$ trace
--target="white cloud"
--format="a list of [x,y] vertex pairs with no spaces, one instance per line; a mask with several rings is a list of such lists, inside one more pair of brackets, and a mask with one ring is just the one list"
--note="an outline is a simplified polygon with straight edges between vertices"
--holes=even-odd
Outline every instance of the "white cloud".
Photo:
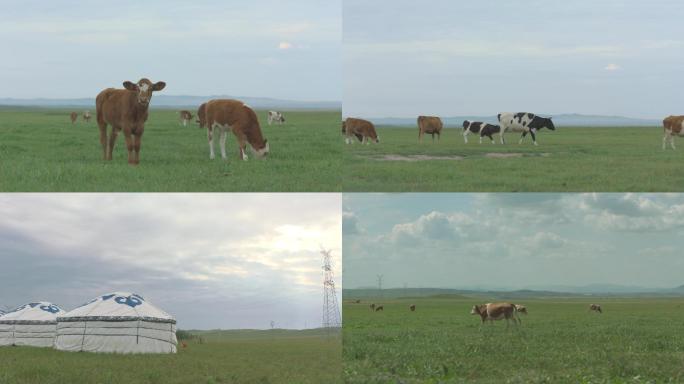
[[289,42],[280,42],[278,46],[279,49],[282,50],[288,50],[293,48],[293,45]]
[[621,69],[621,67],[616,64],[610,63],[612,64],[608,64],[604,69],[608,71],[616,71]]

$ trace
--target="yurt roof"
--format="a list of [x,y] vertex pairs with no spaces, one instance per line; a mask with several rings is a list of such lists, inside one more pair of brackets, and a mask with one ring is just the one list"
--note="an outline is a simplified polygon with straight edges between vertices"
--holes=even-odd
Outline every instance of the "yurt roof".
[[0,323],[5,324],[40,323],[55,323],[58,315],[65,313],[63,310],[56,305],[45,301],[33,302],[25,304],[4,314],[0,319]]
[[146,300],[140,295],[134,293],[124,292],[115,292],[99,296],[75,309],[59,316],[57,320],[61,322],[78,321],[130,321],[141,320],[154,322],[171,323],[175,324],[176,320],[172,316],[158,308]]

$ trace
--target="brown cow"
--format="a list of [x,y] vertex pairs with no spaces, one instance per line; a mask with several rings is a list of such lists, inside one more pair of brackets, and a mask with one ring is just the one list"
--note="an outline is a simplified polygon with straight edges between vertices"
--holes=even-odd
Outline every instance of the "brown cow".
[[204,103],[199,106],[199,107],[197,111],[197,118],[196,122],[199,123],[199,128],[204,128],[206,123],[206,104],[208,103]]
[[601,305],[597,304],[590,304],[589,309],[589,311],[595,311],[599,313],[602,313],[602,310]]
[[90,111],[84,111],[83,115],[83,119],[87,124],[91,118],[91,114]]
[[347,118],[342,124],[342,131],[345,136],[345,141],[348,145],[353,143],[353,136],[355,136],[361,143],[370,144],[369,139],[379,144],[379,140],[374,126],[370,121],[354,118]]
[[179,112],[179,123],[183,125],[184,127],[188,125],[186,124],[191,120],[193,116],[192,113],[186,110],[182,110],[180,111]]
[[[128,164],[139,165],[139,155],[142,136],[144,132],[144,125],[148,117],[148,110],[153,91],[160,91],[167,85],[163,81],[153,83],[148,79],[144,78],[135,83],[126,80],[123,84],[125,89],[108,88],[99,93],[96,99],[97,121],[100,132],[100,140],[103,150],[103,159],[112,161],[112,154],[118,133],[123,130],[125,137],[128,153]],[[112,126],[111,135],[107,141],[107,124]]]
[[471,310],[471,315],[480,315],[483,325],[486,320],[490,320],[491,324],[495,320],[505,319],[507,323],[507,328],[509,325],[509,320],[512,319],[514,324],[518,324],[515,322],[521,322],[517,315],[517,311],[515,305],[508,303],[486,303],[488,304],[474,305]]
[[409,306],[409,308],[411,312],[415,312],[416,308],[416,306],[417,305],[413,304]]
[[208,137],[210,152],[210,159],[215,159],[213,144],[213,130],[218,128],[220,135],[220,146],[222,159],[226,159],[225,144],[227,133],[230,129],[238,140],[240,152],[240,158],[247,161],[246,144],[249,143],[257,157],[263,157],[269,153],[269,144],[263,137],[256,113],[249,107],[239,100],[221,99],[217,100],[211,100],[206,103],[206,123],[208,130]]
[[662,146],[664,151],[666,148],[668,140],[673,150],[676,149],[674,142],[674,136],[680,136],[684,135],[684,116],[669,116],[663,120],[664,133],[663,144]]
[[419,131],[419,142],[423,143],[422,140],[423,134],[431,134],[433,143],[435,134],[437,134],[438,140],[439,141],[443,124],[439,117],[427,116],[419,116],[417,120]]
[[374,311],[376,306],[375,303],[371,303],[369,307],[370,307],[371,311]]
[[375,312],[382,311],[384,311],[384,307],[381,305],[380,305],[375,308]]
[[76,112],[71,112],[70,114],[70,118],[73,125],[75,123],[78,117],[78,114]]

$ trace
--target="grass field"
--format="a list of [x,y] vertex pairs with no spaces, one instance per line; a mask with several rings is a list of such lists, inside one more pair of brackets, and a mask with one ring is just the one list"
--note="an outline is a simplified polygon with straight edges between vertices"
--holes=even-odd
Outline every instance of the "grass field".
[[[444,298],[429,298],[384,300],[375,299],[356,304],[344,303],[343,357],[345,382],[350,383],[682,383],[684,377],[684,299],[591,299],[603,305],[604,314],[588,313],[587,308],[589,301],[581,299],[526,300],[519,303],[528,306],[529,316],[522,315],[522,326],[506,330],[505,320],[480,327],[480,318],[469,314],[473,304],[495,301],[491,298]],[[372,313],[368,307],[369,302],[384,304],[384,312]],[[416,304],[417,310],[411,314],[408,309],[409,304]]]
[[139,166],[135,167],[127,165],[127,152],[123,134],[117,139],[113,161],[103,162],[98,129],[94,117],[88,125],[80,119],[72,126],[68,115],[71,110],[2,108],[0,115],[0,191],[107,191],[111,192],[178,191],[300,191],[341,191],[340,173],[341,151],[339,132],[340,111],[300,111],[285,112],[287,122],[282,126],[267,126],[265,111],[257,111],[262,125],[262,130],[270,145],[270,153],[265,159],[257,159],[249,151],[250,159],[246,162],[239,160],[236,140],[232,134],[228,136],[227,145],[228,161],[221,161],[217,139],[214,144],[218,159],[210,161],[205,130],[198,129],[196,122],[187,127],[179,126],[177,110],[151,110],[143,138]]
[[277,331],[255,331],[207,332],[202,333],[203,344],[196,341],[188,342],[188,347],[173,355],[120,355],[64,352],[43,348],[17,347],[0,347],[0,384],[71,384],[75,383],[134,384],[140,383],[153,384],[196,383],[200,384],[227,383],[341,383],[341,346],[339,336],[328,338],[319,330],[305,331]]
[[[362,146],[358,144],[346,145],[344,150],[343,191],[437,191],[472,192],[593,191],[619,192],[660,191],[684,191],[684,174],[681,170],[684,159],[684,141],[675,139],[681,149],[662,151],[662,128],[560,128],[555,131],[542,130],[537,137],[540,145],[534,148],[528,135],[525,143],[518,145],[519,133],[507,133],[507,145],[493,145],[486,141],[479,145],[477,136],[469,135],[469,145],[463,142],[462,129],[446,128],[440,142],[433,144],[428,135],[422,144],[417,143],[417,128],[378,127],[379,145]],[[414,156],[442,157],[442,159],[417,160]]]

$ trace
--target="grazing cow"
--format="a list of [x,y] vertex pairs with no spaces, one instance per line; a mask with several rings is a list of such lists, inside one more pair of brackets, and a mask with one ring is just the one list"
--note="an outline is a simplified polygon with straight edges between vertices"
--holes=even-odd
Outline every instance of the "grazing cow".
[[193,118],[192,113],[186,110],[183,110],[179,111],[179,123],[183,125],[184,127],[188,125],[186,124]]
[[674,142],[674,136],[680,136],[684,135],[684,116],[669,116],[663,120],[664,134],[663,142],[662,146],[665,151],[668,140],[673,150],[676,149]]
[[272,125],[272,123],[276,123],[280,125],[286,122],[283,114],[281,112],[273,111],[268,111],[268,126]]
[[523,305],[521,305],[515,304],[516,311],[519,313],[521,313],[527,315],[528,313],[527,308]]
[[370,307],[371,311],[375,311],[376,306],[375,303],[371,303],[369,307]]
[[78,114],[76,112],[71,112],[70,114],[70,118],[73,125],[75,123],[78,117]]
[[474,305],[471,310],[471,315],[479,315],[483,324],[484,324],[485,320],[490,320],[491,324],[495,320],[505,319],[507,323],[507,328],[509,325],[509,320],[512,319],[514,324],[521,321],[517,315],[516,305],[508,303],[486,303],[488,304]]
[[479,134],[480,138],[479,139],[480,145],[484,136],[488,136],[491,141],[493,145],[494,143],[493,134],[500,132],[500,126],[481,122],[472,122],[468,120],[463,121],[463,128],[464,130],[463,135],[464,141],[467,145],[468,141],[467,136],[471,133],[475,134]]
[[228,131],[231,130],[238,140],[240,158],[245,161],[248,159],[246,148],[247,143],[249,143],[257,157],[263,157],[269,153],[269,144],[263,137],[256,113],[241,101],[228,99],[217,99],[206,102],[206,123],[208,131],[208,137],[210,152],[210,159],[214,159],[213,134],[214,129],[218,130],[220,137],[220,146],[222,159],[226,159],[225,144]]
[[590,304],[589,309],[589,311],[595,311],[599,313],[602,313],[602,310],[601,305],[597,304]]
[[204,128],[206,124],[206,104],[208,103],[203,103],[198,107],[197,114],[197,118],[196,122],[199,124],[199,128]]
[[84,111],[83,116],[82,116],[84,121],[87,123],[89,122],[91,118],[91,114],[90,111]]
[[374,125],[370,121],[354,118],[347,118],[342,124],[342,131],[345,135],[345,142],[348,144],[353,144],[353,135],[362,143],[369,145],[371,140],[376,143],[380,143]]
[[417,118],[417,122],[419,130],[419,142],[422,143],[422,138],[424,134],[431,134],[433,143],[435,134],[437,135],[439,141],[443,124],[439,117],[425,116],[420,116]]
[[536,139],[536,132],[541,129],[546,128],[552,130],[556,130],[551,118],[545,118],[537,116],[531,113],[509,113],[507,112],[498,114],[498,118],[500,125],[500,132],[499,130],[501,144],[504,144],[504,133],[509,130],[513,132],[522,132],[522,133],[519,143],[520,145],[528,132],[532,137],[534,145],[538,145]]
[[415,312],[416,308],[416,306],[417,305],[413,304],[409,306],[409,308],[411,312]]
[[354,303],[359,304],[362,302],[360,301],[362,300],[358,299],[354,301]]
[[[96,99],[97,121],[100,132],[100,140],[103,150],[103,158],[111,161],[113,150],[119,131],[123,130],[125,137],[128,153],[128,163],[134,165],[139,164],[139,155],[145,123],[148,117],[148,108],[154,91],[162,91],[167,84],[163,81],[152,83],[148,78],[144,78],[135,83],[126,80],[123,84],[125,89],[108,88],[99,93]],[[108,142],[106,133],[108,124],[112,126],[111,134]]]
[[380,305],[375,308],[375,312],[382,311],[384,311],[384,307],[381,305]]

